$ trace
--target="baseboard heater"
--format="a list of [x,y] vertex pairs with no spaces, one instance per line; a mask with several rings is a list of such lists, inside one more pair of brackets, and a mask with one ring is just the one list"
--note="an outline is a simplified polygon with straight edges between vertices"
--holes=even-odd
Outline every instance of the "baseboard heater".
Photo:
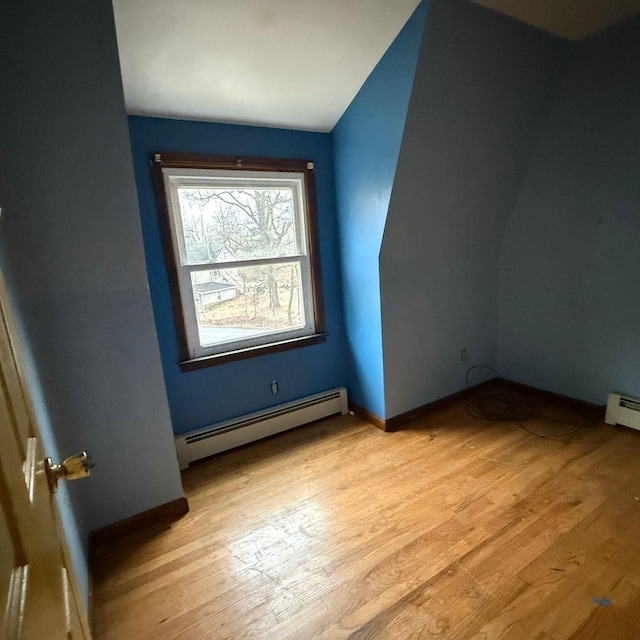
[[181,470],[188,468],[191,462],[294,428],[338,413],[345,414],[349,411],[346,388],[337,388],[331,390],[222,422],[180,435],[175,439],[178,458]]
[[640,431],[640,398],[636,398],[612,393],[613,394],[609,394],[606,412],[605,422],[613,425],[617,424],[635,429]]

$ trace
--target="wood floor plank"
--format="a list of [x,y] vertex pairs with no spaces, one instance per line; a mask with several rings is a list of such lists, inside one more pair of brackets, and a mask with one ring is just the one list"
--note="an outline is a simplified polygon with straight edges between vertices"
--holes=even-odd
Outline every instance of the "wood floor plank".
[[[215,457],[192,466],[182,477],[192,511],[178,522],[131,535],[98,549],[93,561],[94,636],[99,640],[121,639],[310,640],[416,639],[477,640],[630,640],[640,638],[640,518],[640,434],[600,423],[563,438],[538,438],[513,423],[495,423],[471,418],[462,402],[418,421],[395,433],[384,433],[351,416],[331,418]],[[533,431],[550,434],[568,429],[541,418],[526,424]],[[544,404],[543,414],[570,417],[566,411]]]

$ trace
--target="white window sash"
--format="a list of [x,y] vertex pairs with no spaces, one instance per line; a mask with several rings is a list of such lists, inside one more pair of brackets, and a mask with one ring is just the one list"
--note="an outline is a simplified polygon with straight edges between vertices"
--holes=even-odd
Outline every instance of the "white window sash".
[[[304,175],[300,173],[262,172],[251,179],[244,175],[238,176],[234,171],[216,171],[214,178],[209,170],[164,169],[163,174],[167,201],[171,208],[169,218],[172,242],[176,259],[176,265],[181,304],[189,356],[193,358],[224,353],[250,347],[266,345],[315,334],[314,300],[310,258],[307,239],[307,215],[302,194],[304,185]],[[296,238],[299,253],[289,255],[227,261],[186,264],[186,254],[181,215],[177,193],[178,187],[191,186],[209,187],[216,186],[215,182],[228,187],[231,181],[235,189],[241,185],[249,188],[264,187],[276,189],[278,184],[292,189]],[[305,317],[305,327],[272,331],[256,336],[201,347],[198,326],[196,305],[190,273],[256,266],[284,264],[297,263],[301,279],[300,289]],[[196,185],[193,178],[201,178]],[[223,184],[219,177],[225,180]]]

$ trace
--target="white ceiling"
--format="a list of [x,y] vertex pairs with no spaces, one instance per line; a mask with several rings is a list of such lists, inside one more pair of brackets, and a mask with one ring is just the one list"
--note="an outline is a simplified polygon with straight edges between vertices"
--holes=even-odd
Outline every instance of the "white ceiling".
[[[323,131],[330,131],[418,4],[420,0],[113,0],[127,111],[134,114]],[[640,0],[471,0],[567,38],[576,39],[595,32],[640,11]]]
[[420,0],[113,0],[126,103],[128,113],[169,117],[325,131],[330,131],[418,4]]

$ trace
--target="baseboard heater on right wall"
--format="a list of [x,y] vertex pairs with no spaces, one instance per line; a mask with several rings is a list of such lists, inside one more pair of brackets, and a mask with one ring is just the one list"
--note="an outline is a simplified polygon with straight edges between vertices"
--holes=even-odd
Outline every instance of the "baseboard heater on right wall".
[[612,425],[617,424],[635,429],[640,431],[640,398],[636,398],[612,393],[613,394],[609,394],[606,413],[605,422]]

